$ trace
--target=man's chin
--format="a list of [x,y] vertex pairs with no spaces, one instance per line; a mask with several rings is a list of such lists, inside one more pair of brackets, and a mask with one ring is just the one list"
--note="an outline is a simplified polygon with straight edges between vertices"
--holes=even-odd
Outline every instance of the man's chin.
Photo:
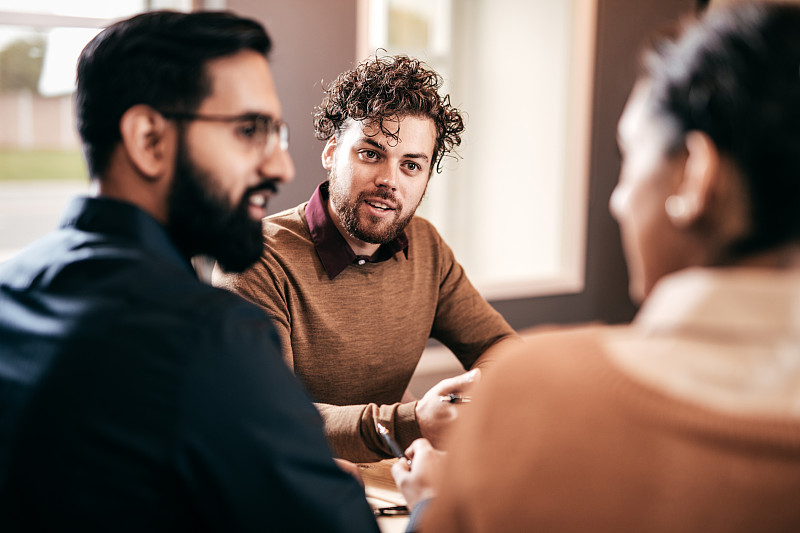
[[[246,230],[242,229],[237,232],[226,232],[227,238],[216,240],[215,250],[208,254],[213,256],[224,271],[234,273],[241,273],[258,261],[263,251],[263,239],[261,229],[261,221],[251,223]],[[250,237],[245,240],[245,236]]]
[[398,228],[396,221],[387,222],[386,220],[380,221],[366,220],[362,219],[359,225],[354,230],[350,232],[352,236],[364,242],[372,244],[384,244],[393,240],[403,230]]
[[399,232],[392,233],[384,233],[380,234],[370,233],[361,233],[353,236],[359,240],[366,243],[382,245],[390,242],[396,238]]

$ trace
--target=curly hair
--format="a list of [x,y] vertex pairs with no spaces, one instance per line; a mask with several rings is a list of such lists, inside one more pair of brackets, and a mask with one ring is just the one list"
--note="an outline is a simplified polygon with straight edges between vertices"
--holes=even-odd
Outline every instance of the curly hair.
[[460,144],[464,123],[461,112],[451,105],[449,95],[442,97],[438,91],[443,82],[442,77],[419,60],[403,55],[372,57],[362,62],[355,68],[341,74],[327,87],[323,101],[316,109],[314,117],[315,136],[321,140],[327,140],[340,132],[348,118],[363,122],[367,126],[377,124],[379,131],[394,141],[398,141],[399,121],[403,116],[422,116],[431,118],[435,124],[437,135],[433,156],[432,166],[439,172],[442,158]]

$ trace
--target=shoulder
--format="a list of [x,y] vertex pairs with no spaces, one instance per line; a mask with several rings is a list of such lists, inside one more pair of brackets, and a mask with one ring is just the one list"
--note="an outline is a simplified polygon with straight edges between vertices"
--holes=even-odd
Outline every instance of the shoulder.
[[284,232],[299,232],[308,235],[308,227],[305,218],[304,212],[307,202],[292,208],[276,213],[265,218],[262,225],[263,231],[265,238],[272,238],[277,234]]
[[262,309],[239,296],[228,291],[201,283],[185,302],[182,316],[172,315],[177,322],[185,324],[183,335],[176,337],[177,326],[171,331],[164,331],[165,338],[174,340],[181,339],[180,346],[188,356],[186,360],[187,367],[192,369],[188,375],[206,375],[211,379],[227,376],[239,376],[230,382],[231,388],[236,386],[233,382],[251,374],[260,374],[249,378],[262,383],[277,371],[281,371],[284,366],[279,340],[274,326]]
[[406,228],[406,233],[409,239],[409,246],[414,249],[425,250],[440,253],[444,250],[449,252],[449,247],[433,224],[425,218],[418,216],[414,216]]
[[306,255],[313,251],[313,242],[305,215],[306,202],[295,207],[272,215],[263,220],[264,253],[261,260],[271,261],[273,257],[286,256],[289,263],[296,258],[302,250]]
[[418,215],[415,215],[407,226],[406,230],[410,238],[412,235],[424,238],[435,238],[441,240],[441,236],[433,224],[426,219]]
[[313,260],[314,247],[303,213],[306,203],[300,205],[266,217],[262,222],[263,242],[263,250],[259,259],[242,273],[231,273],[222,271],[217,264],[213,270],[212,284],[244,296],[252,302],[261,288],[286,271]]
[[551,387],[560,388],[566,384],[578,381],[596,382],[601,374],[607,374],[612,366],[605,349],[607,335],[621,327],[590,325],[577,327],[551,327],[546,330],[542,329],[522,333],[523,341],[510,349],[506,357],[501,358],[491,369],[492,380],[501,388],[513,383],[525,383],[526,388],[534,384],[538,389]]
[[[160,281],[147,289],[151,294],[155,305],[159,305],[163,313],[171,317],[176,326],[182,323],[186,329],[196,332],[191,338],[187,338],[187,344],[194,344],[198,350],[206,351],[206,346],[213,344],[218,348],[220,344],[241,345],[245,342],[267,342],[272,334],[272,326],[262,309],[229,290],[204,283],[192,276],[164,275]],[[156,292],[160,285],[161,293]]]

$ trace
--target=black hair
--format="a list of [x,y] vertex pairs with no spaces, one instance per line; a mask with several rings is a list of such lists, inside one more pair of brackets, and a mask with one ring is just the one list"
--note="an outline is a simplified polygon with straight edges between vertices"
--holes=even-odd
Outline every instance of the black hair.
[[158,110],[193,112],[210,93],[211,87],[205,68],[208,61],[249,49],[267,56],[272,42],[259,22],[239,17],[229,12],[206,12],[184,13],[169,11],[156,11],[142,14],[109,26],[88,43],[80,55],[77,70],[76,111],[78,131],[83,142],[84,153],[91,177],[101,177],[106,170],[112,150],[121,139],[119,127],[122,114],[134,105],[147,104]]
[[643,77],[650,83],[650,109],[672,124],[670,144],[672,151],[681,147],[686,134],[692,130],[706,133],[723,155],[735,164],[745,183],[750,198],[751,232],[729,251],[735,257],[768,249],[800,239],[800,6],[777,3],[743,3],[724,7],[712,7],[699,18],[686,24],[677,36],[656,38],[643,56]]

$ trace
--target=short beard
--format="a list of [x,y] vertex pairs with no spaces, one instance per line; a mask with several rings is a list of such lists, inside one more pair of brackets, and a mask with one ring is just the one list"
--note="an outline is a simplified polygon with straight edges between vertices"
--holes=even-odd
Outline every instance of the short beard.
[[[173,182],[168,200],[168,214],[167,229],[173,240],[187,258],[203,253],[216,259],[222,269],[229,272],[242,272],[258,260],[263,250],[262,225],[248,216],[248,202],[251,190],[246,191],[238,205],[230,208],[210,174],[198,168],[189,157],[182,134],[179,142]],[[267,182],[257,189],[275,188],[273,182]]]
[[[332,205],[338,214],[344,228],[351,236],[363,242],[374,244],[385,244],[395,239],[406,227],[414,216],[417,206],[406,216],[399,219],[397,213],[401,212],[403,207],[389,190],[379,189],[373,192],[363,192],[352,202],[346,190],[340,190],[337,186],[337,180],[332,170],[329,174],[329,196]],[[398,204],[395,219],[387,224],[377,225],[384,220],[370,215],[366,215],[366,221],[362,221],[359,210],[366,197],[378,197]]]

